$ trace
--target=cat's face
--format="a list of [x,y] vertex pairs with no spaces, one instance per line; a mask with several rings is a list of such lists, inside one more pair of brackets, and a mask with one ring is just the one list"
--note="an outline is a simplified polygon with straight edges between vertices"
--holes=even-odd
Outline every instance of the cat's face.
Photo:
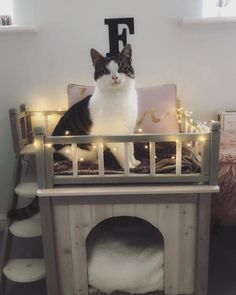
[[134,71],[131,63],[132,61],[132,51],[130,45],[127,45],[117,57],[112,58],[108,58],[104,57],[94,49],[91,49],[91,56],[95,70],[94,74],[94,78],[98,87],[104,90],[116,89],[120,89],[128,86],[134,78]]

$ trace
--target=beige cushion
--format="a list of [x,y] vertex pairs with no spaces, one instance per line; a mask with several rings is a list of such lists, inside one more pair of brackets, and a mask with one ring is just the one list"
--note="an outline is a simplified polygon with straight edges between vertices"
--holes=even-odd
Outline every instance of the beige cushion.
[[[141,132],[144,133],[179,133],[179,127],[176,115],[176,86],[173,84],[167,84],[165,85],[151,87],[137,88],[138,96],[139,112],[137,124],[135,129],[135,133]],[[68,103],[69,107],[82,99],[88,95],[93,93],[94,87],[92,86],[86,86],[73,84],[69,84],[67,89],[68,95]]]

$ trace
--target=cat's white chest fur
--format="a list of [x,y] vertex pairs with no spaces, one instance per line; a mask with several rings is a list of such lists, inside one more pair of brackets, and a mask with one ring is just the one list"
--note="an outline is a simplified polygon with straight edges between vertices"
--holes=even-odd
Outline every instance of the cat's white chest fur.
[[132,134],[134,130],[137,118],[138,113],[137,98],[137,93],[134,87],[131,86],[121,90],[106,91],[102,92],[100,89],[96,89],[92,97],[91,97],[89,106],[90,114],[93,125],[90,134],[93,135],[109,135]]
[[[138,111],[137,94],[133,80],[130,79],[123,88],[108,90],[103,90],[97,87],[96,88],[94,93],[90,100],[89,107],[91,119],[93,123],[90,135],[128,135],[133,134],[137,119]],[[125,148],[123,143],[106,143],[105,145],[109,148],[123,169],[125,166]],[[129,168],[134,168],[141,162],[134,158],[134,147],[132,143],[129,143]]]

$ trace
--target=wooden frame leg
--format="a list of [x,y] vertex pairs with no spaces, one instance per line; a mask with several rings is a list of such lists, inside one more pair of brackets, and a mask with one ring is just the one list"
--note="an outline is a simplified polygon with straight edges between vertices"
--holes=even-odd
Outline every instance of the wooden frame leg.
[[208,295],[208,276],[209,254],[209,245],[210,223],[211,201],[211,194],[199,194],[198,201],[197,225],[196,254],[196,274],[195,295]]
[[41,223],[43,235],[43,246],[44,254],[46,265],[45,264],[46,269],[46,273],[47,291],[48,295],[62,295],[59,289],[56,259],[56,250],[54,242],[55,241],[54,234],[54,230],[52,220],[52,211],[50,197],[39,198],[40,211],[41,219]]

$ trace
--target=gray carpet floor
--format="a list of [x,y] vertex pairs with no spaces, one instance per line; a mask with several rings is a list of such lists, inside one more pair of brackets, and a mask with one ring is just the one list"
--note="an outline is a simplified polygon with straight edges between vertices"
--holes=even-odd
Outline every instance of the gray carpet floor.
[[[209,290],[208,295],[236,295],[236,227],[230,226],[222,226],[217,236],[216,234],[211,236],[210,251],[209,281]],[[40,239],[27,239],[27,244],[24,239],[15,238],[12,253],[12,257],[42,257],[42,247]],[[7,288],[7,295],[47,295],[45,281],[45,279],[34,283],[19,284],[8,281]],[[0,233],[0,246],[1,248],[2,235]]]

